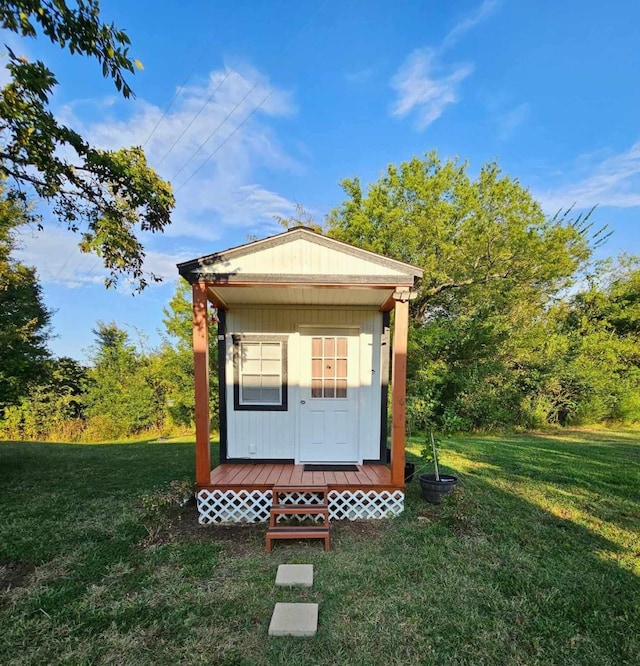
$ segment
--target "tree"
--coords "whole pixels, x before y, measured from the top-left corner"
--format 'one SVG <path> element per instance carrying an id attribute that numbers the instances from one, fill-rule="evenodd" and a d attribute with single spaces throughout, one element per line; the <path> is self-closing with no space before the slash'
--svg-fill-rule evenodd
<path id="1" fill-rule="evenodd" d="M 291 229 L 297 227 L 302 227 L 310 229 L 321 235 L 323 232 L 322 225 L 317 222 L 311 213 L 306 210 L 303 205 L 298 202 L 296 202 L 294 206 L 294 212 L 289 216 L 274 215 L 274 220 L 285 229 Z"/>
<path id="2" fill-rule="evenodd" d="M 93 330 L 96 340 L 89 369 L 86 393 L 84 398 L 85 412 L 89 419 L 94 419 L 94 426 L 90 430 L 92 437 L 101 438 L 134 435 L 159 424 L 159 409 L 157 397 L 150 374 L 148 358 L 141 354 L 129 338 L 128 334 L 114 323 L 98 322 L 97 328 Z"/>
<path id="3" fill-rule="evenodd" d="M 426 271 L 411 311 L 418 320 L 457 301 L 460 295 L 450 296 L 451 292 L 472 293 L 474 297 L 488 295 L 483 304 L 517 290 L 521 297 L 525 291 L 546 297 L 565 286 L 577 270 L 590 256 L 587 217 L 570 220 L 565 215 L 548 220 L 539 205 L 517 181 L 502 175 L 496 163 L 486 164 L 473 182 L 467 173 L 467 165 L 454 160 L 442 162 L 433 151 L 423 159 L 415 158 L 398 166 L 389 166 L 386 174 L 364 192 L 358 178 L 344 180 L 341 184 L 348 199 L 328 215 L 328 234 L 333 237 L 382 254 L 420 266 Z"/>
<path id="4" fill-rule="evenodd" d="M 154 357 L 154 374 L 161 383 L 168 415 L 174 425 L 181 427 L 193 426 L 195 410 L 194 383 L 194 364 L 192 344 L 192 306 L 189 298 L 190 286 L 182 279 L 177 285 L 175 293 L 164 311 L 163 323 L 165 328 L 165 333 L 162 345 L 158 353 Z M 217 374 L 217 336 L 213 330 L 209 335 L 210 380 L 210 412 L 212 424 L 216 425 L 219 413 L 219 398 Z"/>
<path id="5" fill-rule="evenodd" d="M 550 386 L 546 387 L 547 401 L 557 421 L 571 423 L 585 423 L 606 420 L 640 421 L 640 258 L 622 255 L 616 263 L 609 260 L 600 264 L 589 278 L 585 287 L 549 313 L 555 320 L 555 333 L 547 339 L 553 342 L 553 352 L 546 364 L 552 368 Z"/>
<path id="6" fill-rule="evenodd" d="M 496 164 L 486 164 L 474 180 L 467 174 L 467 165 L 456 160 L 441 161 L 435 153 L 428 153 L 424 159 L 415 158 L 398 166 L 389 166 L 385 174 L 364 191 L 357 177 L 341 182 L 348 198 L 326 218 L 329 236 L 420 266 L 425 270 L 412 306 L 408 375 L 409 408 L 416 423 L 436 422 L 449 429 L 486 428 L 533 424 L 527 383 L 533 352 L 544 338 L 547 307 L 575 278 L 576 272 L 587 264 L 594 244 L 603 237 L 602 231 L 592 235 L 588 216 L 571 219 L 568 213 L 548 219 L 537 202 L 517 181 L 502 174 Z"/>
<path id="7" fill-rule="evenodd" d="M 45 368 L 46 372 L 30 387 L 29 392 L 21 397 L 17 404 L 11 405 L 4 410 L 4 418 L 0 419 L 0 437 L 5 439 L 36 440 L 45 440 L 54 438 L 64 441 L 73 441 L 79 439 L 84 427 L 84 420 L 82 416 L 82 395 L 86 381 L 86 370 L 76 361 L 68 356 L 49 360 Z"/>
<path id="8" fill-rule="evenodd" d="M 17 228 L 24 223 L 27 212 L 23 204 L 4 198 L 0 187 L 0 351 L 0 413 L 9 405 L 17 403 L 47 372 L 49 326 L 51 314 L 43 303 L 41 289 L 34 269 L 12 259 L 11 253 L 15 246 L 14 234 Z"/>
<path id="9" fill-rule="evenodd" d="M 49 108 L 50 99 L 57 82 L 54 73 L 41 61 L 32 62 L 8 49 L 10 82 L 0 92 L 0 176 L 11 181 L 10 198 L 25 203 L 29 192 L 52 204 L 55 214 L 74 232 L 81 231 L 80 247 L 83 251 L 96 253 L 109 271 L 107 286 L 114 284 L 122 275 L 129 275 L 138 289 L 143 289 L 149 279 L 158 280 L 156 276 L 143 271 L 144 249 L 136 233 L 145 231 L 160 232 L 169 223 L 174 201 L 171 187 L 147 165 L 143 149 L 135 147 L 111 151 L 92 147 L 78 132 L 60 123 Z M 100 20 L 98 0 L 78 0 L 74 7 L 64 0 L 11 0 L 0 4 L 0 27 L 26 37 L 35 37 L 40 33 L 70 52 L 95 58 L 102 67 L 102 74 L 111 80 L 126 99 L 134 94 L 124 75 L 143 65 L 129 56 L 129 39 L 126 33 Z"/>

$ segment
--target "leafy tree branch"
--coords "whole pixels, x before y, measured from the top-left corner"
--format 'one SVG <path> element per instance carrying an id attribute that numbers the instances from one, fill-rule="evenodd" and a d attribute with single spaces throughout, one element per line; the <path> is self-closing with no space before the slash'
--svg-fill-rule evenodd
<path id="1" fill-rule="evenodd" d="M 169 222 L 175 201 L 170 184 L 162 180 L 147 163 L 143 150 L 139 147 L 104 150 L 93 147 L 75 130 L 59 122 L 49 107 L 52 93 L 58 82 L 53 72 L 41 61 L 32 62 L 8 49 L 10 82 L 0 91 L 0 175 L 11 183 L 7 197 L 25 203 L 33 195 L 51 205 L 54 213 L 73 232 L 81 232 L 80 248 L 101 257 L 110 274 L 105 283 L 110 287 L 123 276 L 128 276 L 139 291 L 158 276 L 144 272 L 144 249 L 138 237 L 141 232 L 161 232 Z M 133 72 L 142 65 L 129 56 L 129 39 L 126 33 L 102 22 L 97 0 L 80 0 L 73 6 L 63 0 L 52 1 L 14 0 L 0 5 L 0 26 L 26 37 L 35 37 L 40 33 L 71 53 L 93 57 L 101 64 L 103 75 L 112 80 L 125 99 L 134 95 L 124 77 L 126 72 Z"/>

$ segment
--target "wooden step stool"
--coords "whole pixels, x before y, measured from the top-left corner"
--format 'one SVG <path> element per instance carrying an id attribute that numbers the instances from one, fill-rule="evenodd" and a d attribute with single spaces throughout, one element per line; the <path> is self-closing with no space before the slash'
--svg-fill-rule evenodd
<path id="1" fill-rule="evenodd" d="M 325 551 L 330 551 L 330 532 L 327 491 L 327 486 L 275 486 L 272 491 L 272 505 L 270 509 L 270 517 L 269 528 L 266 535 L 266 552 L 272 552 L 272 541 L 276 539 L 323 539 Z M 323 515 L 323 524 L 307 526 L 277 526 L 277 518 L 282 515 Z M 280 502 L 280 495 L 287 493 L 313 493 L 322 496 L 322 501 L 318 504 L 290 504 Z"/>

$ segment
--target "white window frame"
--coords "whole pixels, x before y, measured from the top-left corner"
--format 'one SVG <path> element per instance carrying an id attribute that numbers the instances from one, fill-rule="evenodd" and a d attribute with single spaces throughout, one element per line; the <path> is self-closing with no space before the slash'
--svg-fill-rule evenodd
<path id="1" fill-rule="evenodd" d="M 287 359 L 287 345 L 288 337 L 279 335 L 237 334 L 232 336 L 233 344 L 234 388 L 234 410 L 239 411 L 288 411 Z M 243 373 L 242 366 L 242 350 L 243 344 L 269 343 L 273 345 L 274 341 L 280 345 L 279 401 L 275 402 L 265 402 L 247 401 L 243 400 L 242 381 L 244 374 L 256 374 L 255 372 Z"/>

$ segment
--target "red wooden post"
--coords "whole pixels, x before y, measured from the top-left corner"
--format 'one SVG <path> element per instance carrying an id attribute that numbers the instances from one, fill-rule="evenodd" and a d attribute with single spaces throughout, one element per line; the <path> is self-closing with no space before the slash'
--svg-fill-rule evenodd
<path id="1" fill-rule="evenodd" d="M 209 367 L 207 314 L 208 308 L 206 285 L 202 283 L 194 283 L 192 287 L 193 303 L 193 341 L 194 363 L 195 407 L 196 443 L 195 456 L 195 467 L 196 485 L 209 485 L 211 470 L 210 433 L 209 394 Z"/>
<path id="2" fill-rule="evenodd" d="M 409 304 L 408 300 L 395 300 L 395 310 L 393 340 L 392 379 L 392 425 L 391 448 L 391 484 L 400 487 L 404 485 L 405 449 L 406 392 L 406 376 Z"/>

